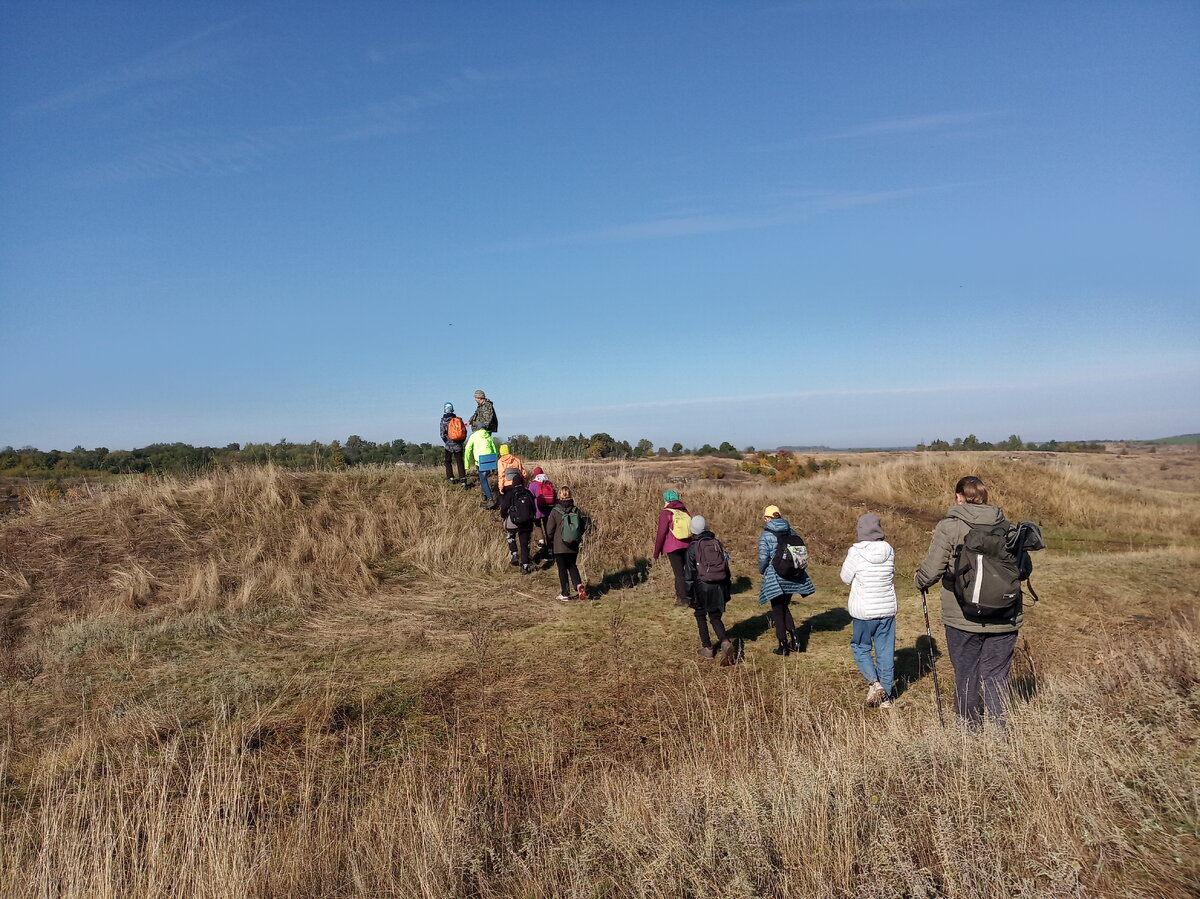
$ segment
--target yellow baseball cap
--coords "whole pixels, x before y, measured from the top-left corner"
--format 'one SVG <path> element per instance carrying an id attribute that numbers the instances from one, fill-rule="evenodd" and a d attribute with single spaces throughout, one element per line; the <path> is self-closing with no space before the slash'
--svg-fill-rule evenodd
<path id="1" fill-rule="evenodd" d="M 773 518 L 781 515 L 781 511 L 777 505 L 768 505 L 763 512 L 763 518 Z"/>

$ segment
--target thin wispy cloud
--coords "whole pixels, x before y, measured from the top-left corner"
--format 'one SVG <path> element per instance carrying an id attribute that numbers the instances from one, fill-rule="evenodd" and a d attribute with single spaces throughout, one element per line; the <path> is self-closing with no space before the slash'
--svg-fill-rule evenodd
<path id="1" fill-rule="evenodd" d="M 948 396 L 989 392 L 1033 391 L 1066 388 L 1112 381 L 1128 382 L 1130 375 L 1087 371 L 1069 373 L 1053 378 L 1038 378 L 944 385 L 821 389 L 815 390 L 681 398 L 589 406 L 575 406 L 560 408 L 521 408 L 512 410 L 512 414 L 545 416 L 681 408 L 697 406 L 734 405 L 796 401 L 914 397 L 943 395 Z M 1199 369 L 1194 365 L 1156 367 L 1138 372 L 1134 379 L 1154 381 L 1162 378 L 1196 373 Z"/>
<path id="2" fill-rule="evenodd" d="M 788 204 L 754 210 L 714 212 L 710 211 L 693 211 L 681 214 L 659 216 L 610 226 L 555 235 L 523 238 L 502 242 L 493 246 L 494 250 L 522 250 L 561 245 L 622 243 L 761 229 L 788 225 L 818 212 L 888 203 L 952 189 L 956 185 L 946 184 L 926 187 L 896 189 L 881 191 L 805 191 L 803 197 Z"/>
<path id="3" fill-rule="evenodd" d="M 910 12 L 944 9 L 969 5 L 974 0 L 793 0 L 793 2 L 781 3 L 769 7 L 770 11 L 785 12 L 847 12 L 862 13 L 891 11 Z"/>
<path id="4" fill-rule="evenodd" d="M 236 174 L 257 170 L 271 158 L 292 152 L 302 147 L 331 142 L 353 142 L 415 131 L 422 128 L 420 112 L 467 100 L 487 86 L 524 77 L 521 71 L 510 69 L 485 70 L 465 68 L 443 78 L 435 86 L 387 99 L 371 102 L 297 123 L 216 135 L 185 128 L 142 136 L 141 147 L 107 163 L 91 166 L 79 173 L 75 181 L 82 185 L 105 181 L 159 178 L 192 174 Z"/>
<path id="5" fill-rule="evenodd" d="M 217 69 L 226 64 L 232 49 L 215 38 L 234 29 L 246 16 L 238 16 L 206 27 L 154 50 L 125 65 L 111 69 L 65 91 L 31 104 L 27 110 L 36 113 L 51 113 L 139 90 L 160 88 L 165 83 L 182 81 Z"/>
<path id="6" fill-rule="evenodd" d="M 920 132 L 943 131 L 974 124 L 998 116 L 998 110 L 919 115 L 881 119 L 865 123 L 827 135 L 827 139 L 843 139 L 865 137 L 898 135 Z"/>

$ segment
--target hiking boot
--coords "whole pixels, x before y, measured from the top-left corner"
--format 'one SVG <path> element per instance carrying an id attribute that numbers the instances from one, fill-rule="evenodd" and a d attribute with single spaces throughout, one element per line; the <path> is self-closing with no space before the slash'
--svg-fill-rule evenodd
<path id="1" fill-rule="evenodd" d="M 881 700 L 879 704 L 879 708 L 884 709 L 889 709 L 893 708 L 893 702 L 890 697 L 886 696 Z"/>
<path id="2" fill-rule="evenodd" d="M 721 666 L 728 665 L 733 654 L 734 645 L 730 640 L 726 639 L 721 641 L 715 655 L 715 657 Z"/>
<path id="3" fill-rule="evenodd" d="M 806 653 L 810 632 L 806 627 L 801 626 L 793 629 L 790 635 L 793 646 L 793 650 L 798 653 Z"/>
<path id="4" fill-rule="evenodd" d="M 878 681 L 870 683 L 866 697 L 866 706 L 870 708 L 878 707 L 882 701 L 886 699 L 887 695 Z"/>
<path id="5" fill-rule="evenodd" d="M 584 601 L 588 600 L 589 596 L 586 585 L 581 582 L 578 586 L 578 601 Z"/>
<path id="6" fill-rule="evenodd" d="M 788 642 L 782 642 L 781 640 L 776 648 L 770 651 L 774 654 L 782 656 L 787 656 L 791 654 L 792 650 Z"/>
<path id="7" fill-rule="evenodd" d="M 531 572 L 531 566 L 527 563 L 520 565 L 520 573 L 523 575 L 529 575 Z"/>
<path id="8" fill-rule="evenodd" d="M 697 655 L 703 659 L 713 659 L 715 654 L 713 649 L 710 645 L 706 647 L 702 647 L 697 650 Z"/>
<path id="9" fill-rule="evenodd" d="M 511 552 L 510 557 L 510 563 L 508 564 L 515 566 L 519 564 L 519 557 L 517 552 Z"/>

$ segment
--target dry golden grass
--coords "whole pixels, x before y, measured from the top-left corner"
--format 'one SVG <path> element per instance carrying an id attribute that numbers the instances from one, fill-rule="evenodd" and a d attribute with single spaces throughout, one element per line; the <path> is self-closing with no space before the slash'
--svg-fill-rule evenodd
<path id="1" fill-rule="evenodd" d="M 384 470 L 310 474 L 252 468 L 189 481 L 147 481 L 61 503 L 46 503 L 0 526 L 0 621 L 5 641 L 0 787 L 0 892 L 7 896 L 1044 896 L 1191 896 L 1200 882 L 1200 640 L 1194 600 L 1200 592 L 1200 512 L 1195 499 L 995 456 L 885 460 L 779 488 L 752 480 L 663 482 L 661 464 L 560 463 L 550 471 L 597 520 L 582 562 L 601 602 L 558 605 L 553 572 L 513 576 L 494 517 L 427 474 Z M 1011 517 L 1037 517 L 1059 550 L 1042 553 L 1035 578 L 1045 602 L 1030 609 L 1016 674 L 1021 694 L 1008 735 L 968 736 L 938 729 L 925 665 L 919 603 L 906 575 L 899 575 L 898 667 L 905 687 L 890 718 L 862 708 L 837 570 L 862 510 L 880 511 L 905 573 L 915 567 L 956 478 L 978 471 Z M 662 488 L 679 485 L 692 512 L 705 514 L 732 553 L 738 592 L 725 619 L 747 643 L 746 664 L 718 670 L 695 663 L 692 617 L 670 605 L 670 570 L 646 564 Z M 817 595 L 799 608 L 815 627 L 808 654 L 784 660 L 767 654 L 753 557 L 761 509 L 777 502 L 814 547 Z"/>

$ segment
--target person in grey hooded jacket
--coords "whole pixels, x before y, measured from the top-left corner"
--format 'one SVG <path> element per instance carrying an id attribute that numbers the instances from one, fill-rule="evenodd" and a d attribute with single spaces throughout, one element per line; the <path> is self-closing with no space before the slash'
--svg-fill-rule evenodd
<path id="1" fill-rule="evenodd" d="M 968 617 L 952 590 L 952 571 L 956 552 L 973 526 L 991 527 L 1005 520 L 1002 510 L 988 503 L 988 489 L 979 477 L 969 476 L 960 479 L 955 486 L 956 505 L 950 508 L 935 528 L 929 549 L 915 575 L 916 588 L 924 591 L 941 581 L 941 616 L 946 629 L 946 644 L 955 674 L 955 709 L 970 730 L 982 726 L 983 710 L 999 725 L 1004 726 L 1009 680 L 1018 631 L 1023 622 L 1022 607 L 1020 600 L 1009 617 L 984 620 Z"/>

